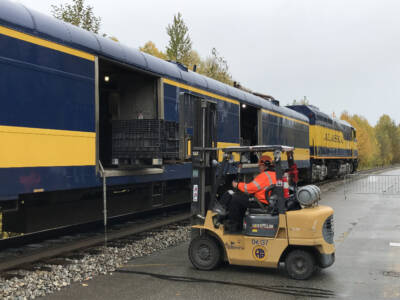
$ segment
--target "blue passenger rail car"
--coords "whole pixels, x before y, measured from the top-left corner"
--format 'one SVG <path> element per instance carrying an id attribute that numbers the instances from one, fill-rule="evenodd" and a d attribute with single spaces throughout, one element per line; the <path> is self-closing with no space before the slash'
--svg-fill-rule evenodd
<path id="1" fill-rule="evenodd" d="M 297 147 L 298 168 L 309 169 L 309 130 L 308 119 L 300 113 L 276 105 L 264 99 L 192 72 L 180 64 L 167 62 L 47 16 L 13 2 L 2 0 L 0 4 L 0 119 L 0 205 L 3 211 L 3 231 L 28 232 L 101 219 L 102 178 L 100 170 L 104 166 L 108 186 L 109 214 L 113 216 L 164 207 L 190 201 L 190 183 L 191 173 L 190 150 L 193 127 L 191 117 L 192 102 L 202 98 L 216 103 L 218 112 L 218 146 L 246 144 L 284 144 Z M 148 155 L 146 159 L 140 156 L 123 160 L 113 152 L 113 123 L 126 120 L 148 120 L 168 122 L 177 124 L 178 155 L 167 157 L 169 144 L 176 150 L 176 141 L 149 137 L 145 149 L 167 149 L 165 153 L 145 151 Z"/>

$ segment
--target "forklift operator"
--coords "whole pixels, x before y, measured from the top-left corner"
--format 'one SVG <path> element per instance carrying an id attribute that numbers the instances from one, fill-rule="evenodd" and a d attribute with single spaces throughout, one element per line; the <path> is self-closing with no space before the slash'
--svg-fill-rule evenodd
<path id="1" fill-rule="evenodd" d="M 272 163 L 272 159 L 266 155 L 262 155 L 259 161 L 258 165 L 260 173 L 256 176 L 252 182 L 248 183 L 232 181 L 232 186 L 245 194 L 237 193 L 233 194 L 228 204 L 229 210 L 229 214 L 228 218 L 231 224 L 230 223 L 231 230 L 238 231 L 242 230 L 242 222 L 245 212 L 248 207 L 259 207 L 254 203 L 249 203 L 249 195 L 253 195 L 262 203 L 269 206 L 269 204 L 265 196 L 265 190 L 271 185 L 276 183 L 276 172 L 271 171 Z"/>

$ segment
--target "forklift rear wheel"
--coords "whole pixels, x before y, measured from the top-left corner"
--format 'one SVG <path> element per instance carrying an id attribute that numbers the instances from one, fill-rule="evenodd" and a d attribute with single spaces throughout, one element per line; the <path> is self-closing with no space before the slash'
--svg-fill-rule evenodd
<path id="1" fill-rule="evenodd" d="M 215 239 L 211 237 L 206 235 L 202 235 L 197 237 L 192 240 L 189 246 L 189 258 L 191 262 L 197 269 L 204 270 L 211 270 L 217 267 L 221 260 L 221 251 Z"/>
<path id="2" fill-rule="evenodd" d="M 285 263 L 286 270 L 289 276 L 294 279 L 299 280 L 305 280 L 309 278 L 314 272 L 316 268 L 315 260 L 312 254 L 308 252 L 303 250 L 298 249 L 290 252 L 286 258 Z"/>

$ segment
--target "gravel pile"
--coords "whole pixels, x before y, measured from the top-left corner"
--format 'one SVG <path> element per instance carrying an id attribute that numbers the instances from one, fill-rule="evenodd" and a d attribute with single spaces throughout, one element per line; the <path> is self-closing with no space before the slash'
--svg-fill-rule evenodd
<path id="1" fill-rule="evenodd" d="M 131 259 L 148 255 L 160 250 L 176 245 L 182 242 L 187 241 L 190 237 L 190 226 L 174 226 L 173 229 L 168 228 L 159 230 L 152 233 L 144 233 L 139 239 L 132 243 L 117 247 L 98 247 L 99 254 L 93 255 L 88 254 L 79 260 L 70 259 L 71 264 L 63 265 L 53 265 L 37 264 L 39 270 L 33 271 L 27 271 L 21 270 L 14 272 L 20 276 L 9 279 L 10 280 L 0 279 L 0 299 L 33 299 L 59 290 L 63 287 L 67 286 L 74 282 L 80 282 L 92 279 L 97 275 L 110 273 L 121 267 Z"/>

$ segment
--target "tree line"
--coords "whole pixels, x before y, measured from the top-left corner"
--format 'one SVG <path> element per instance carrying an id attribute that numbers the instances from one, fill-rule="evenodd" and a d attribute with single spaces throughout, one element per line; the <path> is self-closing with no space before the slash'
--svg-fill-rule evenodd
<path id="1" fill-rule="evenodd" d="M 169 41 L 165 51 L 159 50 L 153 41 L 149 41 L 143 46 L 139 48 L 141 51 L 160 58 L 162 59 L 179 62 L 188 67 L 188 68 L 206 76 L 230 85 L 233 85 L 232 75 L 230 75 L 227 61 L 219 54 L 216 48 L 212 48 L 211 53 L 207 58 L 203 59 L 200 56 L 197 51 L 194 50 L 192 46 L 193 43 L 190 37 L 188 28 L 183 19 L 182 14 L 178 12 L 173 18 L 173 22 L 166 27 L 166 32 L 169 37 Z"/>
<path id="2" fill-rule="evenodd" d="M 356 130 L 358 149 L 359 165 L 361 169 L 369 168 L 373 167 L 391 165 L 400 163 L 400 124 L 396 125 L 395 121 L 385 114 L 381 116 L 378 122 L 375 126 L 371 126 L 366 118 L 357 114 L 351 115 L 347 112 L 343 112 L 340 118 L 351 124 Z"/>

